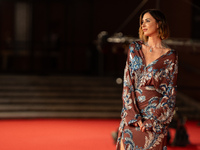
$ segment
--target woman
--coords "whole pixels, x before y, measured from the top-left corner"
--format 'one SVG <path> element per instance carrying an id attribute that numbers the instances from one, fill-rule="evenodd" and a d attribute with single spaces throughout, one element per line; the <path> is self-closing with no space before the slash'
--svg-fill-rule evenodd
<path id="1" fill-rule="evenodd" d="M 178 69 L 178 59 L 176 51 L 171 49 L 161 41 L 165 39 L 169 36 L 169 30 L 164 14 L 158 10 L 151 9 L 143 12 L 140 17 L 140 23 L 139 34 L 141 41 L 134 42 L 130 45 L 127 57 L 127 60 L 124 72 L 124 81 L 122 98 L 123 102 L 123 106 L 121 116 L 121 121 L 118 134 L 117 145 L 117 150 L 163 150 L 167 149 L 166 145 L 167 133 L 167 128 L 172 119 L 175 105 L 176 88 Z"/>

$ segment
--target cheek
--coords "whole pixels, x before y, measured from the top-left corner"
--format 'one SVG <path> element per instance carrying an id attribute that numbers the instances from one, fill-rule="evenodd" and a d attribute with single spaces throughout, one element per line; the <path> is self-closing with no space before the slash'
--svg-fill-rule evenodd
<path id="1" fill-rule="evenodd" d="M 155 24 L 151 24 L 150 26 L 149 24 L 149 30 L 152 32 L 157 32 L 158 30 L 156 25 Z"/>
<path id="2" fill-rule="evenodd" d="M 157 25 L 153 24 L 149 24 L 149 28 L 154 30 L 157 29 Z"/>
<path id="3" fill-rule="evenodd" d="M 148 31 L 143 34 L 146 36 L 150 36 L 151 34 L 158 33 L 157 26 L 150 24 L 147 26 L 148 30 Z"/>

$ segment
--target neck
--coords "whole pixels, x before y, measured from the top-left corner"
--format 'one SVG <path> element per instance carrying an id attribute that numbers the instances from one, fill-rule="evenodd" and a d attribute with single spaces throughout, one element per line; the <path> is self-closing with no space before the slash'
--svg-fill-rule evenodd
<path id="1" fill-rule="evenodd" d="M 156 37 L 149 37 L 148 40 L 148 42 L 147 42 L 149 46 L 154 47 L 160 47 L 162 44 L 162 40 L 160 38 Z"/>

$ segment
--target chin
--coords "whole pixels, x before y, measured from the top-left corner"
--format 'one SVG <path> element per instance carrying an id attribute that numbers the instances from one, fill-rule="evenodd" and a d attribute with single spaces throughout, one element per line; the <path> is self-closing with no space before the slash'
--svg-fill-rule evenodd
<path id="1" fill-rule="evenodd" d="M 144 34 L 144 36 L 149 36 L 149 34 Z"/>

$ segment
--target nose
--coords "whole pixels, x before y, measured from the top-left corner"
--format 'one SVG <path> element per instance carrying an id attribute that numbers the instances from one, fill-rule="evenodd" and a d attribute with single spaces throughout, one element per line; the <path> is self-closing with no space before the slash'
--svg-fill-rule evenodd
<path id="1" fill-rule="evenodd" d="M 146 26 L 144 22 L 142 23 L 142 27 L 145 27 Z"/>

